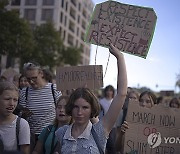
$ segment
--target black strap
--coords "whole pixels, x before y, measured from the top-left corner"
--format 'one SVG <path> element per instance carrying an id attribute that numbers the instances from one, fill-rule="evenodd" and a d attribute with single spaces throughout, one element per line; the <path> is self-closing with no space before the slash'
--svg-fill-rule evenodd
<path id="1" fill-rule="evenodd" d="M 54 91 L 53 84 L 51 84 L 51 89 L 54 101 L 55 105 L 56 103 L 55 95 Z"/>
<path id="2" fill-rule="evenodd" d="M 96 132 L 95 131 L 93 127 L 92 126 L 91 132 L 94 139 L 99 150 L 100 154 L 104 154 L 104 152 L 100 144 L 99 139 Z"/>
<path id="3" fill-rule="evenodd" d="M 29 90 L 28 86 L 26 89 L 25 98 L 26 104 L 27 102 L 28 98 L 27 100 L 28 96 L 28 88 Z"/>
<path id="4" fill-rule="evenodd" d="M 16 135 L 17 143 L 18 151 L 20 149 L 19 142 L 19 136 L 20 126 L 20 122 L 21 118 L 19 117 L 18 116 L 16 123 Z"/>

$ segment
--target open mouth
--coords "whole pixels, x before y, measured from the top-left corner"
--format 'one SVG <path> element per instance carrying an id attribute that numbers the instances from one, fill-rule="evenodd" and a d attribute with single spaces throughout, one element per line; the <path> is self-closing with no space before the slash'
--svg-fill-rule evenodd
<path id="1" fill-rule="evenodd" d="M 15 109 L 13 107 L 10 107 L 6 108 L 9 112 L 13 111 Z"/>

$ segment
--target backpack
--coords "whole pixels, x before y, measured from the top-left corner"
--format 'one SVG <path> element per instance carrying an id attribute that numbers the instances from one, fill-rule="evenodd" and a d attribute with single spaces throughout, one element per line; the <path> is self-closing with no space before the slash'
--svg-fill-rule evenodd
<path id="1" fill-rule="evenodd" d="M 25 119 L 26 119 L 32 115 L 32 113 L 28 108 L 24 107 L 23 106 L 19 104 L 19 101 L 16 107 L 16 108 L 13 113 L 16 115 L 17 115 Z M 54 101 L 54 104 L 56 102 L 54 88 L 53 89 L 53 84 L 51 84 L 51 89 Z M 29 88 L 27 86 L 25 94 L 25 100 L 27 103 L 28 99 L 28 92 Z"/>
<path id="2" fill-rule="evenodd" d="M 48 125 L 44 136 L 43 145 L 44 149 L 43 147 L 44 150 L 44 154 L 45 152 L 45 143 L 49 135 L 49 134 L 51 131 L 54 125 L 49 125 L 49 127 Z M 54 143 L 55 137 L 54 135 L 56 134 L 53 134 L 53 136 L 51 144 L 51 153 L 49 154 L 52 154 L 57 145 L 57 142 L 54 147 Z M 56 125 L 55 132 L 57 128 L 57 127 Z M 54 131 L 53 133 L 55 133 Z"/>

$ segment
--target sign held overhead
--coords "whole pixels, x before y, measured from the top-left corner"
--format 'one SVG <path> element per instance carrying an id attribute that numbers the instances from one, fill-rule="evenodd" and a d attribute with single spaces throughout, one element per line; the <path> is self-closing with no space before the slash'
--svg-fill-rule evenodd
<path id="1" fill-rule="evenodd" d="M 132 5 L 120 3 L 115 1 L 107 1 L 96 5 L 91 20 L 90 24 L 86 33 L 85 41 L 91 43 L 105 47 L 109 47 L 110 42 L 111 43 L 123 52 L 135 55 L 141 57 L 146 58 L 153 36 L 156 23 L 157 17 L 153 9 L 151 8 Z"/>

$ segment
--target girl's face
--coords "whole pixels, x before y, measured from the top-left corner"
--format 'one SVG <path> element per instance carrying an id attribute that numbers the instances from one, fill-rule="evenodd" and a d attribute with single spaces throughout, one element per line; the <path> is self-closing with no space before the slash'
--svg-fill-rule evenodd
<path id="1" fill-rule="evenodd" d="M 72 113 L 73 119 L 75 122 L 76 123 L 82 125 L 80 124 L 85 124 L 89 122 L 91 114 L 91 106 L 85 99 L 81 98 L 80 98 L 76 100 L 74 104 L 74 109 L 73 107 Z"/>
<path id="2" fill-rule="evenodd" d="M 19 85 L 20 88 L 28 87 L 29 85 L 28 81 L 27 81 L 26 77 L 22 77 L 20 80 Z"/>
<path id="3" fill-rule="evenodd" d="M 140 99 L 139 101 L 140 105 L 141 106 L 145 107 L 150 108 L 154 105 L 153 100 L 151 98 L 148 94 L 144 94 Z"/>
<path id="4" fill-rule="evenodd" d="M 56 117 L 58 121 L 58 122 L 63 123 L 69 123 L 71 119 L 71 116 L 67 116 L 65 111 L 65 107 L 67 103 L 65 99 L 63 99 L 59 101 L 56 108 Z"/>
<path id="5" fill-rule="evenodd" d="M 174 108 L 179 108 L 179 106 L 176 102 L 172 102 L 174 103 L 171 103 L 171 107 Z"/>
<path id="6" fill-rule="evenodd" d="M 134 93 L 129 93 L 129 97 L 128 95 L 129 101 L 138 101 L 138 98 L 136 94 Z"/>
<path id="7" fill-rule="evenodd" d="M 3 90 L 5 91 L 1 94 L 3 95 L 0 95 L 0 107 L 1 105 L 0 110 L 0 114 L 4 116 L 8 116 L 12 114 L 16 107 L 18 102 L 18 91 L 14 90 Z"/>

